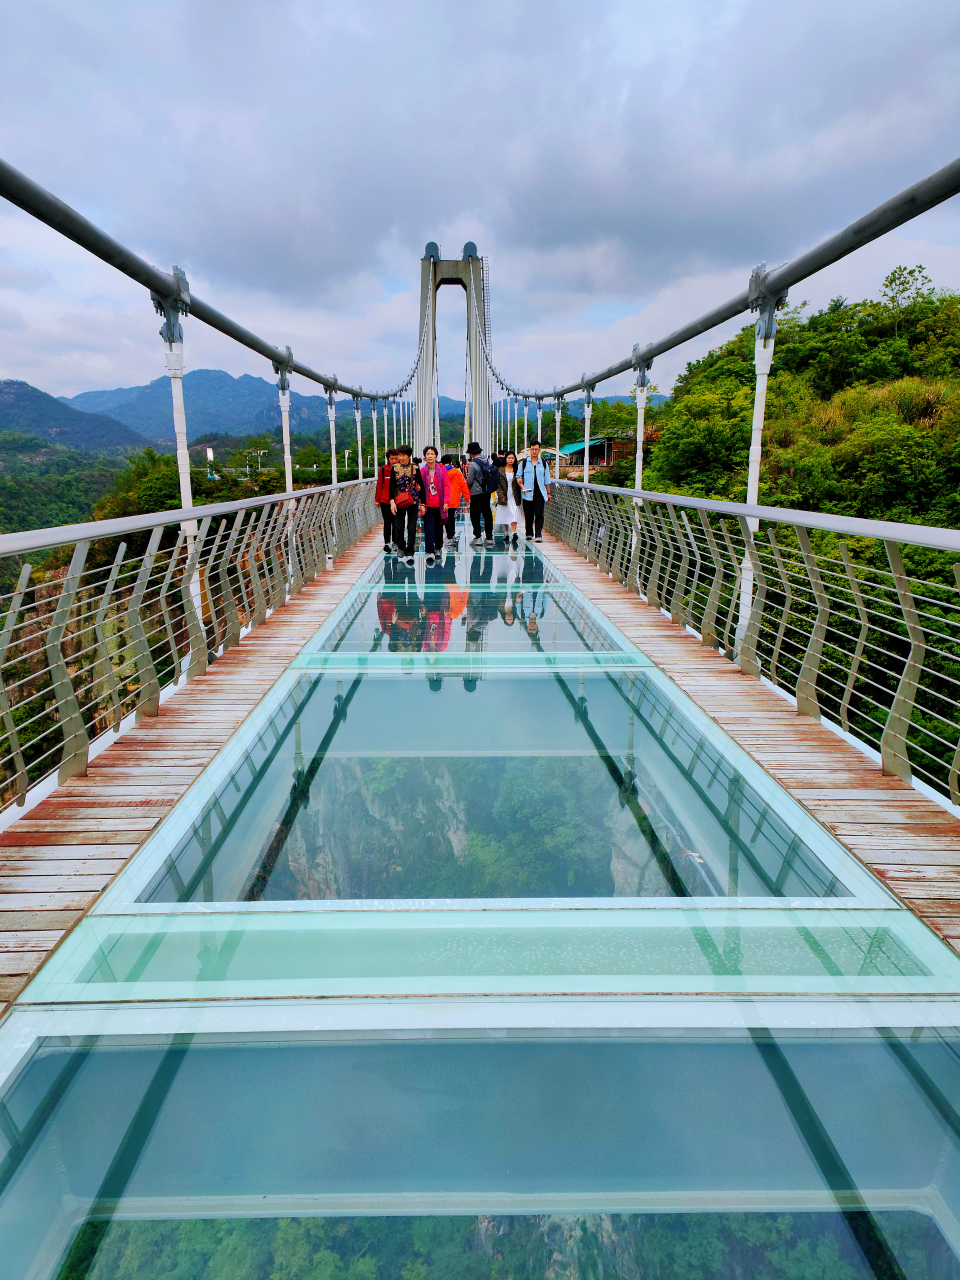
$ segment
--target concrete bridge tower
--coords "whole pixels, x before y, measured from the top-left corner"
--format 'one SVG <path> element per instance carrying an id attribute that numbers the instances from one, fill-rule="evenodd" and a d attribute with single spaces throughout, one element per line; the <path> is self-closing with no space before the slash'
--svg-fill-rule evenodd
<path id="1" fill-rule="evenodd" d="M 469 381 L 468 398 L 465 408 L 468 439 L 477 439 L 488 453 L 490 445 L 490 391 L 483 346 L 489 302 L 484 285 L 482 261 L 473 242 L 466 242 L 460 260 L 443 260 L 436 242 L 428 242 L 421 264 L 421 295 L 418 332 L 423 334 L 426 325 L 423 351 L 417 373 L 416 396 L 415 445 L 420 457 L 424 447 L 431 442 L 439 448 L 439 412 L 436 364 L 436 293 L 443 284 L 458 284 L 465 290 L 467 315 L 466 340 Z"/>

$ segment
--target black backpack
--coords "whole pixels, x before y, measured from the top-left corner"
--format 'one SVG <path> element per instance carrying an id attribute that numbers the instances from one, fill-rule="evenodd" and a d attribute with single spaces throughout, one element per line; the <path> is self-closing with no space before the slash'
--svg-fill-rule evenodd
<path id="1" fill-rule="evenodd" d="M 487 458 L 477 456 L 474 460 L 480 467 L 482 471 L 484 479 L 484 490 L 485 494 L 492 495 L 497 493 L 499 484 L 499 469 Z"/>

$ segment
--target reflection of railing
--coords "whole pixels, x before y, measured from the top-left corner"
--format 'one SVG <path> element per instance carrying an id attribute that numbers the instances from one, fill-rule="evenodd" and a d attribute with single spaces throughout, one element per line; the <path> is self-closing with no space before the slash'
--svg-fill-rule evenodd
<path id="1" fill-rule="evenodd" d="M 795 697 L 799 712 L 831 721 L 880 753 L 885 771 L 909 780 L 914 775 L 960 804 L 960 534 L 956 531 L 558 482 L 546 510 L 546 528 L 589 561 L 703 638 L 703 643 Z"/>
<path id="2" fill-rule="evenodd" d="M 40 568 L 24 562 L 14 588 L 0 595 L 0 807 L 23 801 L 28 787 L 58 769 L 60 782 L 86 771 L 90 742 L 111 729 L 118 732 L 126 716 L 157 715 L 162 688 L 202 673 L 217 654 L 238 643 L 243 632 L 259 624 L 369 530 L 378 517 L 372 481 L 356 482 L 241 502 L 1 536 L 0 555 L 37 560 L 59 548 Z"/>

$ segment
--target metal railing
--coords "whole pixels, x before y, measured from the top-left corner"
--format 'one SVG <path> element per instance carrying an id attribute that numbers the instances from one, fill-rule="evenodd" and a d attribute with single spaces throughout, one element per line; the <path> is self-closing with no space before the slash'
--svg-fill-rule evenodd
<path id="1" fill-rule="evenodd" d="M 369 530 L 379 518 L 372 481 L 355 481 L 233 503 L 0 536 L 0 557 L 30 557 L 44 564 L 23 563 L 15 587 L 0 594 L 0 809 L 24 801 L 29 787 L 57 771 L 60 783 L 85 772 L 91 742 L 145 716 L 158 714 L 161 691 L 205 672 L 208 664 L 283 604 Z M 42 554 L 65 547 L 59 556 Z"/>
<path id="2" fill-rule="evenodd" d="M 908 781 L 915 777 L 960 806 L 960 533 L 949 530 L 562 482 L 554 482 L 545 522 L 548 531 L 733 662 L 792 696 L 800 713 L 830 722 L 880 754 L 884 771 Z"/>

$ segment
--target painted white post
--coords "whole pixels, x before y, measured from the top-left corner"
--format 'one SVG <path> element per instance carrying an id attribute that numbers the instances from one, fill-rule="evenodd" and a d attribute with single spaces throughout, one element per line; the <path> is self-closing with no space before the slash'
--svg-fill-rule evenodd
<path id="1" fill-rule="evenodd" d="M 185 509 L 192 509 L 193 505 L 183 392 L 183 380 L 184 366 L 182 342 L 167 342 L 165 354 L 166 367 L 171 387 L 181 505 Z M 184 522 L 184 532 L 191 536 L 197 533 L 197 526 L 195 521 Z"/>
<path id="2" fill-rule="evenodd" d="M 290 493 L 293 489 L 292 463 L 289 418 L 290 393 L 288 389 L 279 391 L 279 400 L 281 412 L 285 483 L 286 491 Z"/>
<path id="3" fill-rule="evenodd" d="M 358 471 L 358 479 L 362 479 L 362 447 L 361 424 L 361 409 L 362 401 L 358 398 L 354 398 L 354 412 L 356 425 L 357 437 Z"/>
<path id="4" fill-rule="evenodd" d="M 523 449 L 525 453 L 528 448 L 528 401 L 524 400 L 524 444 Z"/>
<path id="5" fill-rule="evenodd" d="M 762 454 L 762 436 L 764 421 L 768 379 L 774 353 L 775 337 L 765 340 L 758 338 L 755 345 L 756 387 L 753 414 L 746 501 L 748 505 L 758 505 L 760 469 Z M 752 531 L 756 531 L 760 523 L 751 516 L 748 520 Z"/>
<path id="6" fill-rule="evenodd" d="M 395 397 L 392 402 L 393 445 L 395 449 L 397 445 L 397 401 Z"/>
<path id="7" fill-rule="evenodd" d="M 584 442 L 585 448 L 584 455 L 583 484 L 589 483 L 589 456 L 590 428 L 592 412 L 592 388 L 584 387 Z"/>
<path id="8" fill-rule="evenodd" d="M 644 425 L 645 408 L 648 392 L 648 388 L 646 383 L 641 384 L 638 378 L 636 389 L 637 407 L 637 432 L 635 478 L 635 489 L 639 490 L 642 486 Z"/>
<path id="9" fill-rule="evenodd" d="M 378 460 L 378 418 L 377 401 L 371 398 L 373 437 L 373 472 L 376 477 L 379 465 Z M 384 410 L 384 417 L 385 437 L 386 435 L 386 407 Z"/>
<path id="10" fill-rule="evenodd" d="M 331 456 L 331 482 L 334 486 L 338 483 L 337 472 L 336 412 L 336 403 L 333 390 L 329 390 L 328 395 L 328 413 Z"/>
<path id="11" fill-rule="evenodd" d="M 560 452 L 561 425 L 562 407 L 562 399 L 557 398 L 556 402 L 555 421 L 556 449 L 555 463 L 556 475 L 555 479 L 559 480 Z"/>

